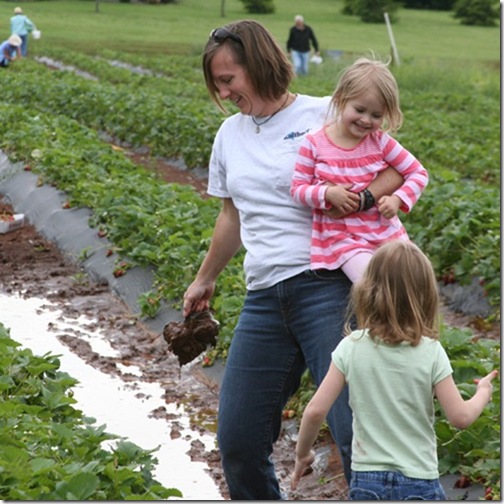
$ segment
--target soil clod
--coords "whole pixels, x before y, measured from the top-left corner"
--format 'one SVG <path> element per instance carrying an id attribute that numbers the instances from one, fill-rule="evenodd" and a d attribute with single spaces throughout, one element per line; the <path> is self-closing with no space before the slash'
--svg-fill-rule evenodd
<path id="1" fill-rule="evenodd" d="M 163 332 L 163 336 L 168 345 L 169 350 L 176 355 L 181 366 L 193 360 L 206 350 L 208 345 L 215 346 L 217 337 L 219 330 L 219 324 L 209 311 L 205 311 L 191 314 L 182 322 L 171 322 L 165 325 Z"/>

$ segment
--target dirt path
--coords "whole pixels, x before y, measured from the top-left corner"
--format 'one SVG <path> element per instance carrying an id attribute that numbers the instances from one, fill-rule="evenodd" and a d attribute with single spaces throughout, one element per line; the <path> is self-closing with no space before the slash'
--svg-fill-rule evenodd
<path id="1" fill-rule="evenodd" d="M 181 403 L 193 413 L 195 431 L 205 430 L 214 435 L 218 397 L 218 384 L 209 377 L 198 364 L 186 367 L 181 374 L 176 357 L 167 351 L 167 346 L 161 335 L 153 333 L 130 313 L 124 303 L 111 293 L 107 285 L 96 285 L 82 280 L 82 272 L 77 265 L 65 258 L 55 246 L 43 238 L 32 225 L 28 225 L 0 236 L 0 289 L 7 292 L 20 293 L 25 297 L 47 296 L 67 314 L 86 315 L 96 321 L 97 327 L 104 330 L 112 345 L 121 357 L 113 358 L 96 355 L 86 342 L 75 336 L 60 339 L 85 361 L 103 372 L 117 376 L 126 381 L 142 380 L 159 383 L 166 391 L 164 398 L 166 404 Z M 325 440 L 317 445 L 318 452 L 329 456 L 321 456 L 319 465 L 312 474 L 304 478 L 296 494 L 289 495 L 291 500 L 345 500 L 347 490 L 337 452 L 332 442 Z M 143 155 L 130 154 L 134 160 L 154 170 L 166 181 L 192 185 L 204 196 L 206 188 L 206 180 L 161 161 L 154 161 Z M 281 437 L 275 449 L 274 458 L 281 483 L 287 490 L 290 473 L 293 467 L 293 454 L 295 443 L 290 434 L 295 433 L 295 420 L 286 420 Z M 217 450 L 206 451 L 202 443 L 194 441 L 189 454 L 193 460 L 205 462 L 224 499 L 228 497 Z M 171 438 L 179 436 L 176 420 L 162 406 L 151 415 L 171 423 Z M 459 327 L 474 325 L 472 319 L 445 310 L 446 321 Z M 141 377 L 124 374 L 119 370 L 118 362 L 136 365 L 142 372 Z M 0 199 L 0 210 L 12 210 L 8 203 Z M 493 337 L 499 337 L 499 327 L 490 330 Z M 191 398 L 189 405 L 186 397 Z"/>

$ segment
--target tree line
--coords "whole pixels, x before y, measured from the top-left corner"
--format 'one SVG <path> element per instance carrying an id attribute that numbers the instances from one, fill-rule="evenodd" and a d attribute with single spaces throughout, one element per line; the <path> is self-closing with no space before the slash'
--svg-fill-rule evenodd
<path id="1" fill-rule="evenodd" d="M 361 21 L 369 23 L 384 23 L 384 12 L 388 13 L 390 21 L 395 23 L 398 19 L 397 12 L 399 7 L 418 9 L 452 11 L 455 18 L 465 25 L 486 26 L 495 26 L 500 16 L 500 3 L 495 0 L 405 0 L 401 1 L 393 0 L 345 0 L 342 14 L 359 16 Z M 266 14 L 275 12 L 274 0 L 241 0 L 248 13 L 261 14 Z"/>

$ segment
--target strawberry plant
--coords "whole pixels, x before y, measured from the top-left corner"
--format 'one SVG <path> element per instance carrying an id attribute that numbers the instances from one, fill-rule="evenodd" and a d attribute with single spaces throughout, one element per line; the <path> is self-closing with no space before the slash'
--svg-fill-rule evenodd
<path id="1" fill-rule="evenodd" d="M 472 181 L 445 181 L 434 178 L 430 190 L 426 191 L 415 209 L 408 217 L 405 224 L 409 233 L 430 258 L 439 277 L 448 272 L 453 271 L 454 279 L 462 284 L 469 284 L 474 277 L 480 278 L 485 285 L 489 299 L 495 305 L 499 304 L 501 287 L 500 276 L 495 273 L 500 270 L 500 211 L 493 203 L 498 196 L 497 189 L 484 187 Z"/>
<path id="2" fill-rule="evenodd" d="M 29 349 L 19 349 L 20 345 L 10 338 L 8 329 L 0 324 L 0 436 L 3 444 L 0 453 L 0 497 L 5 500 L 161 500 L 182 496 L 179 490 L 165 488 L 153 478 L 153 469 L 157 461 L 153 456 L 154 450 L 147 451 L 128 441 L 106 432 L 103 426 L 94 426 L 94 419 L 85 417 L 82 412 L 74 408 L 75 401 L 71 389 L 78 382 L 66 373 L 60 371 L 58 357 L 50 354 L 41 357 L 33 355 Z M 106 441 L 115 441 L 115 446 L 109 451 L 100 446 Z"/>
<path id="3" fill-rule="evenodd" d="M 465 430 L 457 430 L 448 423 L 438 405 L 436 423 L 436 431 L 438 442 L 439 469 L 441 473 L 461 473 L 476 482 L 482 482 L 500 494 L 500 478 L 501 474 L 500 445 L 501 434 L 500 423 L 500 379 L 493 381 L 493 399 L 486 407 L 481 417 Z M 500 341 L 475 338 L 470 330 L 463 330 L 451 328 L 445 326 L 441 336 L 441 342 L 446 349 L 454 371 L 453 376 L 464 399 L 468 399 L 474 394 L 476 386 L 472 380 L 485 375 L 492 370 L 500 368 Z"/>
<path id="4" fill-rule="evenodd" d="M 138 301 L 142 316 L 154 318 L 158 312 L 160 308 L 161 300 L 161 295 L 156 292 L 146 292 L 141 294 Z"/>

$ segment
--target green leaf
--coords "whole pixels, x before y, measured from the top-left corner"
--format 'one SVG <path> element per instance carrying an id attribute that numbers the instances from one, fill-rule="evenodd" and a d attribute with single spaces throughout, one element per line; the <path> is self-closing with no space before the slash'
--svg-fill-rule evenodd
<path id="1" fill-rule="evenodd" d="M 94 494 L 98 487 L 99 479 L 95 474 L 83 472 L 72 477 L 67 486 L 66 489 L 67 492 L 73 494 L 77 500 L 87 500 Z"/>
<path id="2" fill-rule="evenodd" d="M 55 461 L 51 459 L 47 458 L 39 458 L 32 459 L 30 463 L 31 467 L 34 474 L 35 475 L 44 473 L 48 471 L 56 465 Z"/>

